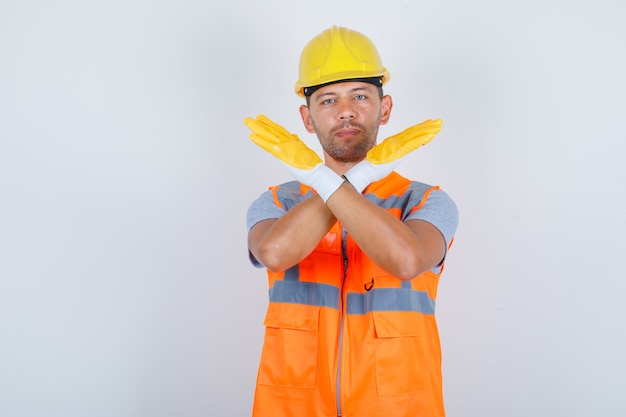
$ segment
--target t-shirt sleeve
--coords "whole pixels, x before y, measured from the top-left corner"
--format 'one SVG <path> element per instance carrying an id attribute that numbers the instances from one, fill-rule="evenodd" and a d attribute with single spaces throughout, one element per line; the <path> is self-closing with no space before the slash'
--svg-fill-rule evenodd
<path id="1" fill-rule="evenodd" d="M 261 194 L 250 206 L 247 212 L 247 228 L 249 233 L 254 225 L 263 220 L 274 218 L 279 219 L 285 214 L 285 210 L 278 206 L 274 201 L 272 192 L 268 190 Z"/>
<path id="2" fill-rule="evenodd" d="M 416 219 L 426 221 L 432 224 L 440 230 L 443 235 L 446 242 L 446 247 L 449 247 L 458 226 L 459 219 L 459 215 L 457 207 L 453 200 L 443 190 L 432 190 L 423 206 L 409 215 L 405 220 L 412 220 Z"/>
<path id="3" fill-rule="evenodd" d="M 250 206 L 247 212 L 246 220 L 248 233 L 249 233 L 253 226 L 259 222 L 264 220 L 273 218 L 277 219 L 282 217 L 285 213 L 285 210 L 278 206 L 274 201 L 272 192 L 268 190 L 261 194 Z M 264 266 L 252 255 L 252 253 L 248 251 L 250 260 L 253 265 L 260 268 Z"/>

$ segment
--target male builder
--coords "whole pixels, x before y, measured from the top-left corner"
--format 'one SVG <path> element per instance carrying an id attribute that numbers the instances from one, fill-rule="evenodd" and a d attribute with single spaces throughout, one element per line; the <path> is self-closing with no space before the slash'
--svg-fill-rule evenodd
<path id="1" fill-rule="evenodd" d="M 269 283 L 269 303 L 265 321 L 266 330 L 253 408 L 253 417 L 438 417 L 445 416 L 442 394 L 441 354 L 434 312 L 438 281 L 459 220 L 455 203 L 439 187 L 408 180 L 393 170 L 404 156 L 432 139 L 441 129 L 441 120 L 428 120 L 376 144 L 379 126 L 388 122 L 392 108 L 392 97 L 383 94 L 382 87 L 390 78 L 373 43 L 360 32 L 334 26 L 312 39 L 302 51 L 296 93 L 307 100 L 299 109 L 306 131 L 317 135 L 323 150 L 324 161 L 297 137 L 264 116 L 245 119 L 253 142 L 279 159 L 297 180 L 270 188 L 253 203 L 248 212 L 248 245 L 253 264 L 267 268 Z"/>

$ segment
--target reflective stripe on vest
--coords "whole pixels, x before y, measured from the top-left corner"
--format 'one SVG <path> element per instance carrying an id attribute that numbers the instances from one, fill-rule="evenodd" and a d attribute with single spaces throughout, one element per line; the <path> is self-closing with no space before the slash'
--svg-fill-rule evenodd
<path id="1" fill-rule="evenodd" d="M 424 314 L 434 314 L 436 301 L 430 298 L 427 292 L 413 289 L 410 281 L 404 281 L 401 288 L 376 288 L 364 293 L 347 293 L 347 314 L 366 314 L 370 312 L 389 311 L 416 312 Z M 333 308 L 339 310 L 340 302 L 340 289 L 335 286 L 328 284 L 299 281 L 299 272 L 297 265 L 285 271 L 284 279 L 275 281 L 273 286 L 269 291 L 269 302 L 289 303 Z"/>
<path id="2" fill-rule="evenodd" d="M 290 303 L 333 308 L 338 310 L 340 303 L 340 289 L 336 286 L 328 284 L 309 282 L 300 282 L 298 264 L 285 271 L 283 280 L 277 280 L 269 291 L 269 298 L 270 302 Z"/>
<path id="3" fill-rule="evenodd" d="M 411 287 L 411 281 L 404 281 L 401 288 L 375 288 L 365 293 L 351 293 L 347 294 L 347 314 L 352 315 L 360 315 L 372 312 L 390 311 L 399 312 L 416 312 L 424 314 L 434 314 L 435 310 L 435 300 L 431 299 L 427 292 L 415 290 Z"/>

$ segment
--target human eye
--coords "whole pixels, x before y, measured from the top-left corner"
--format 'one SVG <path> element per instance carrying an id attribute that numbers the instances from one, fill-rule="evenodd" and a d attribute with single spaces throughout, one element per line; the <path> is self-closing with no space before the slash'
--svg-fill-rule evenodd
<path id="1" fill-rule="evenodd" d="M 335 99 L 333 98 L 327 98 L 323 99 L 321 103 L 324 105 L 328 105 L 334 103 Z"/>
<path id="2" fill-rule="evenodd" d="M 363 100 L 367 99 L 367 96 L 363 94 L 358 94 L 356 95 L 355 96 L 355 100 Z"/>

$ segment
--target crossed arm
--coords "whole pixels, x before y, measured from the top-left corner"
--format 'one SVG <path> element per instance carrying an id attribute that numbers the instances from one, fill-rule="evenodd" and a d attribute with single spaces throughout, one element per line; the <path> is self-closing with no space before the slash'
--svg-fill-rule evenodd
<path id="1" fill-rule="evenodd" d="M 258 261 L 272 271 L 282 271 L 294 265 L 309 255 L 336 221 L 340 221 L 358 245 L 370 259 L 393 276 L 405 280 L 409 280 L 439 264 L 443 259 L 446 249 L 445 239 L 438 229 L 427 221 L 417 220 L 401 221 L 368 200 L 354 189 L 349 183 L 345 182 L 325 203 L 318 195 L 304 201 L 290 210 L 281 219 L 267 219 L 256 224 L 250 232 L 248 240 L 249 249 Z"/>

